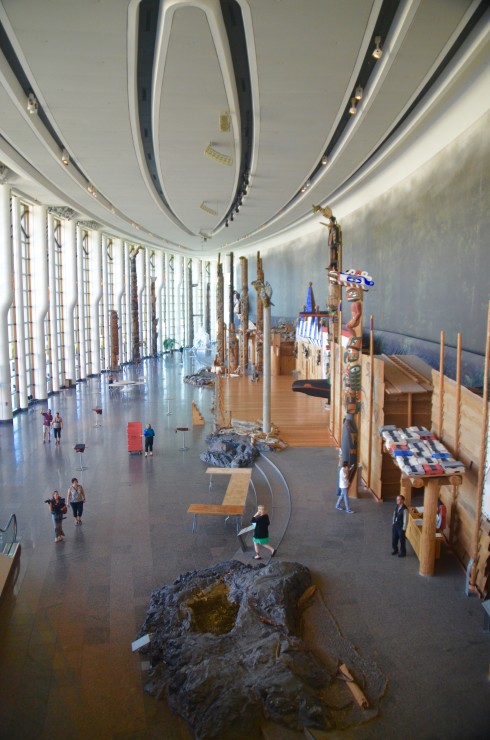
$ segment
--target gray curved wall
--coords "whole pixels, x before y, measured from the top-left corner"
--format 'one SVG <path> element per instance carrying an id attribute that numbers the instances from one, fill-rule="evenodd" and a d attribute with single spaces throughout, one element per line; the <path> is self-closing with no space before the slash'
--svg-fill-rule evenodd
<path id="1" fill-rule="evenodd" d="M 376 286 L 365 295 L 364 326 L 368 327 L 369 313 L 374 315 L 376 328 L 381 331 L 438 343 L 441 330 L 445 330 L 447 346 L 456 346 L 458 330 L 462 333 L 463 349 L 480 355 L 484 354 L 488 303 L 490 295 L 490 205 L 489 190 L 490 168 L 490 114 L 483 117 L 466 132 L 407 179 L 364 207 L 341 219 L 343 234 L 343 266 L 367 270 L 373 277 Z M 263 257 L 265 276 L 273 285 L 274 319 L 295 317 L 305 304 L 308 281 L 312 280 L 316 301 L 324 310 L 326 302 L 327 230 L 319 226 L 318 233 L 267 252 Z M 251 281 L 255 276 L 254 258 L 249 256 L 249 273 Z"/>

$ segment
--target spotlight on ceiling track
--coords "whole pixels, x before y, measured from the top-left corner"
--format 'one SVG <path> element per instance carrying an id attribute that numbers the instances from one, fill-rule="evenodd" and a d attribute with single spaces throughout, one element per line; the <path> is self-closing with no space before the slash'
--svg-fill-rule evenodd
<path id="1" fill-rule="evenodd" d="M 363 95 L 363 90 L 362 86 L 357 86 L 355 90 L 355 94 L 354 96 L 357 101 L 359 101 L 362 99 Z"/>
<path id="2" fill-rule="evenodd" d="M 225 227 L 228 228 L 229 226 L 228 218 L 225 222 Z"/>
<path id="3" fill-rule="evenodd" d="M 382 37 L 378 36 L 374 38 L 375 44 L 375 48 L 372 53 L 372 57 L 377 60 L 379 60 L 382 56 L 383 52 L 380 45 L 381 43 L 381 38 Z"/>
<path id="4" fill-rule="evenodd" d="M 326 166 L 328 161 L 327 156 L 323 156 L 321 162 L 322 166 Z"/>
<path id="5" fill-rule="evenodd" d="M 230 221 L 233 221 L 234 219 L 234 217 L 233 212 L 230 216 Z"/>
<path id="6" fill-rule="evenodd" d="M 348 112 L 349 112 L 350 115 L 356 115 L 357 113 L 356 101 L 355 97 L 351 99 L 351 105 Z"/>
<path id="7" fill-rule="evenodd" d="M 61 160 L 64 165 L 67 166 L 69 165 L 70 159 L 69 155 L 66 149 L 63 149 L 61 157 Z"/>
<path id="8" fill-rule="evenodd" d="M 38 113 L 38 103 L 36 98 L 34 94 L 30 92 L 27 98 L 27 110 L 29 114 L 34 115 Z"/>

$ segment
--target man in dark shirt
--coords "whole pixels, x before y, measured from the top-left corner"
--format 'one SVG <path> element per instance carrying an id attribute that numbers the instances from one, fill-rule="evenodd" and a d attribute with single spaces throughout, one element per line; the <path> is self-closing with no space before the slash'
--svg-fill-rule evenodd
<path id="1" fill-rule="evenodd" d="M 405 534 L 408 522 L 408 510 L 405 504 L 405 498 L 403 495 L 399 495 L 396 500 L 396 504 L 393 517 L 392 532 L 392 555 L 397 555 L 400 557 L 406 557 L 406 538 Z M 400 551 L 398 554 L 398 543 L 400 543 Z"/>

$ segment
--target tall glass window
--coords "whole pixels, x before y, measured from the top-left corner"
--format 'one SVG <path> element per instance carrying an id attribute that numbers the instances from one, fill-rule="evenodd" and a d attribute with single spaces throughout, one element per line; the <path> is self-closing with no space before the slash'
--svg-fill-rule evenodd
<path id="1" fill-rule="evenodd" d="M 64 334 L 63 283 L 62 241 L 62 225 L 60 220 L 55 220 L 53 232 L 54 234 L 54 262 L 55 282 L 54 286 L 49 287 L 55 291 L 56 316 L 52 318 L 52 332 L 53 330 L 53 323 L 57 335 L 58 353 L 58 366 L 57 370 L 60 383 L 64 382 L 65 374 L 65 357 Z"/>
<path id="2" fill-rule="evenodd" d="M 83 231 L 82 238 L 82 281 L 84 300 L 84 310 L 85 346 L 80 350 L 85 352 L 87 372 L 92 372 L 91 335 L 91 319 L 90 288 L 90 260 L 89 235 L 87 231 Z"/>
<path id="3" fill-rule="evenodd" d="M 10 376 L 12 410 L 15 411 L 19 409 L 19 376 L 17 350 L 16 321 L 15 293 L 12 305 L 8 312 L 8 330 L 9 352 Z"/>
<path id="4" fill-rule="evenodd" d="M 31 272 L 31 260 L 30 213 L 29 208 L 26 204 L 21 204 L 20 225 L 20 240 L 22 264 L 23 321 L 24 323 L 24 338 L 26 369 L 26 383 L 28 402 L 34 398 L 34 359 L 33 336 L 32 311 Z"/>

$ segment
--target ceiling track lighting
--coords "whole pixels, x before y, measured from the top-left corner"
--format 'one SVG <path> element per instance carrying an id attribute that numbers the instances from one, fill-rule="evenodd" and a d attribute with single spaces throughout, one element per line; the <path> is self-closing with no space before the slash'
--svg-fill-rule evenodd
<path id="1" fill-rule="evenodd" d="M 348 112 L 352 116 L 357 114 L 356 99 L 354 96 L 351 100 L 351 105 Z"/>
<path id="2" fill-rule="evenodd" d="M 379 60 L 382 56 L 383 52 L 380 45 L 381 43 L 381 36 L 377 36 L 374 40 L 375 44 L 375 48 L 372 53 L 372 57 L 377 60 Z"/>
<path id="3" fill-rule="evenodd" d="M 209 143 L 204 151 L 205 155 L 213 159 L 220 164 L 228 166 L 232 166 L 233 162 L 233 158 L 230 156 L 224 154 L 217 151 L 212 147 L 211 143 Z"/>
<path id="4" fill-rule="evenodd" d="M 226 111 L 221 113 L 219 117 L 219 128 L 220 132 L 229 132 L 231 128 L 231 117 L 230 112 Z"/>
<path id="5" fill-rule="evenodd" d="M 327 157 L 328 156 L 324 155 L 321 160 L 321 164 L 322 166 L 326 166 L 328 161 Z"/>
<path id="6" fill-rule="evenodd" d="M 70 158 L 68 153 L 66 149 L 63 149 L 62 153 L 61 158 L 62 163 L 66 166 L 68 166 L 70 162 Z"/>
<path id="7" fill-rule="evenodd" d="M 207 213 L 208 214 L 214 216 L 218 215 L 217 211 L 207 206 L 204 201 L 200 204 L 200 209 Z"/>
<path id="8" fill-rule="evenodd" d="M 363 95 L 363 89 L 360 85 L 356 87 L 354 96 L 357 101 L 359 101 L 362 99 Z"/>
<path id="9" fill-rule="evenodd" d="M 34 115 L 38 113 L 38 102 L 34 94 L 33 93 L 29 93 L 27 97 L 27 110 L 29 114 Z"/>

